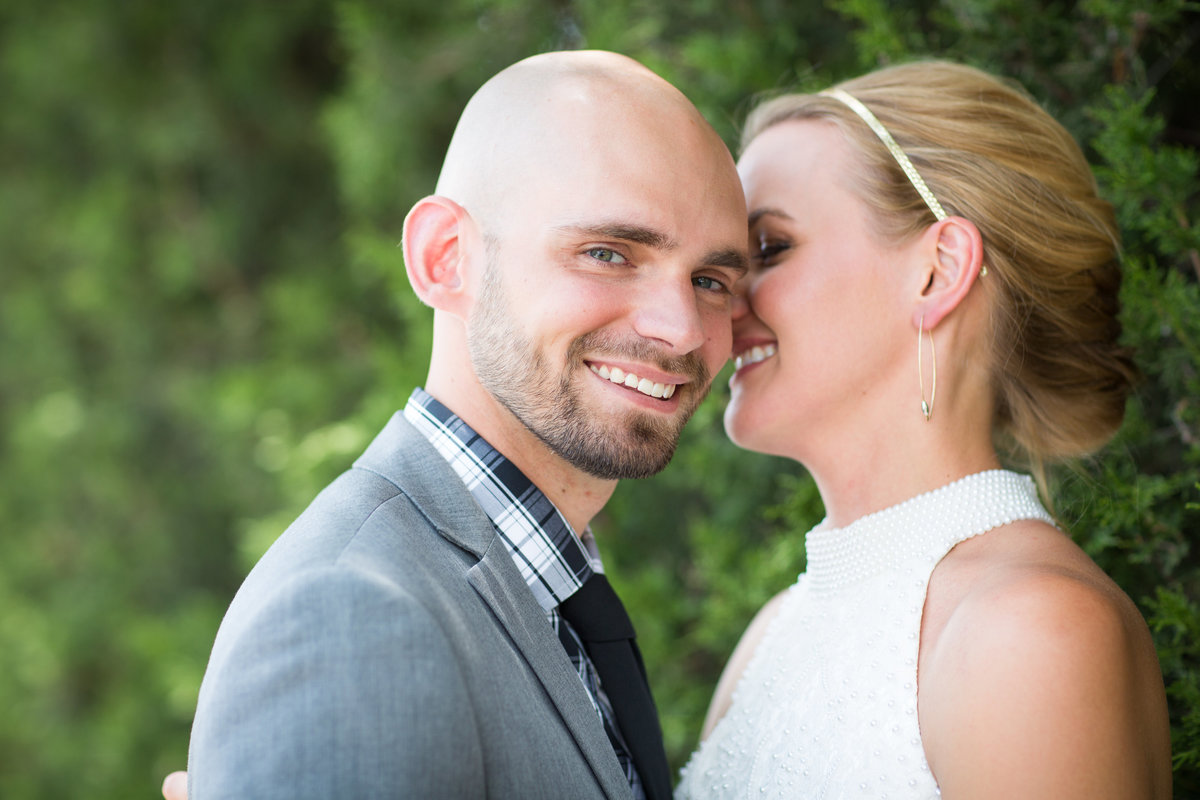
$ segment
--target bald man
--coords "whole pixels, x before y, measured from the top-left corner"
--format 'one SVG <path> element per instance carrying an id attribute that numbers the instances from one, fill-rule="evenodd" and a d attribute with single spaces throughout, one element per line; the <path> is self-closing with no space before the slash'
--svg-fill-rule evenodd
<path id="1" fill-rule="evenodd" d="M 650 476 L 668 463 L 684 424 L 730 353 L 730 287 L 745 269 L 746 211 L 734 163 L 720 139 L 681 93 L 634 61 L 611 53 L 579 52 L 538 55 L 506 69 L 481 88 L 461 115 L 434 194 L 417 202 L 404 223 L 404 257 L 413 290 L 435 313 L 429 377 L 348 471 L 325 489 L 257 564 L 235 597 L 219 630 L 199 696 L 188 759 L 192 800 L 212 798 L 666 798 L 671 786 L 656 717 L 624 716 L 639 687 L 609 679 L 576 612 L 603 568 L 587 527 L 622 478 Z"/>

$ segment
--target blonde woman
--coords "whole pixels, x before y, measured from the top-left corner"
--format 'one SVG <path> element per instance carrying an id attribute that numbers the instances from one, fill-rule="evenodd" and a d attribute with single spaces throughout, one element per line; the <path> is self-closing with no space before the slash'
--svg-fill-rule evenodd
<path id="1" fill-rule="evenodd" d="M 782 96 L 759 107 L 748 120 L 740 165 L 750 215 L 753 268 L 733 322 L 736 366 L 725 427 L 739 446 L 796 459 L 814 475 L 828 515 L 807 537 L 807 573 L 759 612 L 725 670 L 705 724 L 705 740 L 683 772 L 679 798 L 1169 798 L 1169 734 L 1162 678 L 1148 631 L 1135 606 L 1072 541 L 1045 507 L 1044 465 L 1089 453 L 1105 443 L 1120 424 L 1134 366 L 1117 341 L 1118 233 L 1080 149 L 1066 131 L 1019 89 L 971 68 L 934 61 L 879 70 L 819 94 Z M 1034 478 L 1004 470 L 998 451 L 1018 455 Z"/>

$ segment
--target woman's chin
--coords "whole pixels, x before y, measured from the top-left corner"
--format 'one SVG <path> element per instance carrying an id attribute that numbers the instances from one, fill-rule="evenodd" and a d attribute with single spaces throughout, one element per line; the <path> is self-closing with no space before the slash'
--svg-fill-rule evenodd
<path id="1" fill-rule="evenodd" d="M 760 437 L 755 434 L 760 430 L 745 412 L 744 408 L 735 399 L 726 407 L 723 418 L 726 435 L 734 444 L 743 449 L 759 452 L 764 452 L 763 448 L 756 445 Z"/>

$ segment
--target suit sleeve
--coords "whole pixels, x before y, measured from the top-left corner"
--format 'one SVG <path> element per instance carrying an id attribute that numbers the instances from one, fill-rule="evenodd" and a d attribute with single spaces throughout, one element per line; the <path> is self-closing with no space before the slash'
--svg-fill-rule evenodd
<path id="1" fill-rule="evenodd" d="M 223 643 L 219 639 L 201 694 L 189 757 L 190 799 L 271 798 L 481 797 L 486 794 L 478 727 L 470 697 L 450 640 L 430 611 L 394 584 L 362 572 L 329 567 L 296 577 L 248 612 Z"/>

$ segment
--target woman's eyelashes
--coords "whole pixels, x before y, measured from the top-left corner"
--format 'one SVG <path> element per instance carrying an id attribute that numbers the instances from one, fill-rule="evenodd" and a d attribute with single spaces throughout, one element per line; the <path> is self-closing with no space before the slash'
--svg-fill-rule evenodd
<path id="1" fill-rule="evenodd" d="M 758 266 L 771 266 L 776 263 L 781 255 L 791 249 L 793 245 L 791 241 L 785 238 L 777 237 L 762 233 L 753 238 L 751 250 L 751 255 Z"/>

